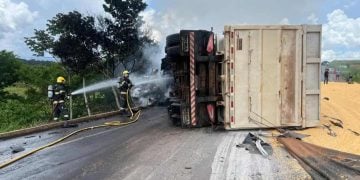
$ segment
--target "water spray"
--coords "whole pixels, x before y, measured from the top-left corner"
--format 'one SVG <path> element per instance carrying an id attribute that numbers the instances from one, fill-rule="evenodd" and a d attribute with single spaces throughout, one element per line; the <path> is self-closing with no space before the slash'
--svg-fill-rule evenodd
<path id="1" fill-rule="evenodd" d="M 118 85 L 118 78 L 113 78 L 115 79 L 111 79 L 99 82 L 88 86 L 84 88 L 79 89 L 71 93 L 72 96 L 82 94 L 85 92 L 92 92 L 116 86 Z M 173 78 L 171 77 L 160 77 L 155 78 L 149 77 L 149 79 L 146 79 L 146 77 L 144 81 L 144 77 L 137 77 L 133 78 L 129 78 L 136 84 L 133 86 L 137 86 L 145 84 L 164 83 L 165 83 L 171 80 Z"/>

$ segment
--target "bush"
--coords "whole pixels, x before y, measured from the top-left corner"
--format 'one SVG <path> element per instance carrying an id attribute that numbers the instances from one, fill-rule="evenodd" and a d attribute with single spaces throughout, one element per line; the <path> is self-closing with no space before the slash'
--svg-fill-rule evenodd
<path id="1" fill-rule="evenodd" d="M 49 104 L 45 101 L 38 101 L 38 103 L 34 103 L 30 101 L 18 99 L 14 99 L 4 102 L 0 102 L 0 132 L 4 132 L 18 129 L 36 125 L 43 122 L 47 122 L 49 120 L 51 113 L 51 108 Z"/>

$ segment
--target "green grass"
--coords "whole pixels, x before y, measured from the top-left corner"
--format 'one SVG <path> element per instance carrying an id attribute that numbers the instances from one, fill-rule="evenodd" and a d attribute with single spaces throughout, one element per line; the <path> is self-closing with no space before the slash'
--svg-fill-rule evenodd
<path id="1" fill-rule="evenodd" d="M 5 102 L 0 102 L 0 132 L 5 132 L 32 126 L 39 124 L 48 122 L 50 118 L 51 108 L 46 101 L 39 99 L 37 102 L 21 100 L 9 100 Z"/>
<path id="2" fill-rule="evenodd" d="M 6 91 L 11 94 L 15 94 L 22 97 L 26 97 L 26 92 L 28 89 L 28 88 L 22 85 L 13 85 L 15 86 L 6 87 L 5 90 Z"/>

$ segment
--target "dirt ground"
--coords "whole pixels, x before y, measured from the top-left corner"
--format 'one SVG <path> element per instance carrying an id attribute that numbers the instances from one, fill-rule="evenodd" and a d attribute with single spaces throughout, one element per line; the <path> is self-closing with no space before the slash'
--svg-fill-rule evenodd
<path id="1" fill-rule="evenodd" d="M 319 127 L 315 128 L 311 128 L 304 130 L 298 132 L 312 136 L 303 139 L 304 141 L 325 147 L 341 151 L 360 155 L 360 133 L 360 122 L 360 84 L 350 84 L 338 82 L 330 82 L 327 85 L 321 84 L 321 122 Z M 330 121 L 337 123 L 342 123 L 343 128 L 333 125 Z M 330 125 L 330 128 L 333 132 L 331 136 L 328 129 L 323 126 L 326 125 Z"/>

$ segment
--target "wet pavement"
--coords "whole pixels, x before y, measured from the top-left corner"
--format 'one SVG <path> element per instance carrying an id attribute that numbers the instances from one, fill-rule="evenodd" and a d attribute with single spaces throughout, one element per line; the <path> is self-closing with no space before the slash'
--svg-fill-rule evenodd
<path id="1" fill-rule="evenodd" d="M 138 122 L 128 126 L 97 129 L 87 131 L 74 136 L 59 144 L 41 151 L 0 170 L 0 179 L 121 179 L 254 179 L 304 179 L 309 177 L 296 161 L 281 146 L 273 146 L 275 152 L 270 157 L 265 158 L 259 154 L 250 153 L 243 148 L 235 147 L 242 142 L 249 131 L 215 131 L 210 128 L 184 129 L 171 125 L 165 107 L 154 107 L 143 111 Z M 7 159 L 12 158 L 64 136 L 77 129 L 91 126 L 114 120 L 121 120 L 126 117 L 116 116 L 108 119 L 103 119 L 93 122 L 80 124 L 79 128 L 58 129 L 11 139 L 4 141 L 0 141 L 0 163 Z M 12 155 L 10 145 L 23 145 L 25 151 Z"/>

